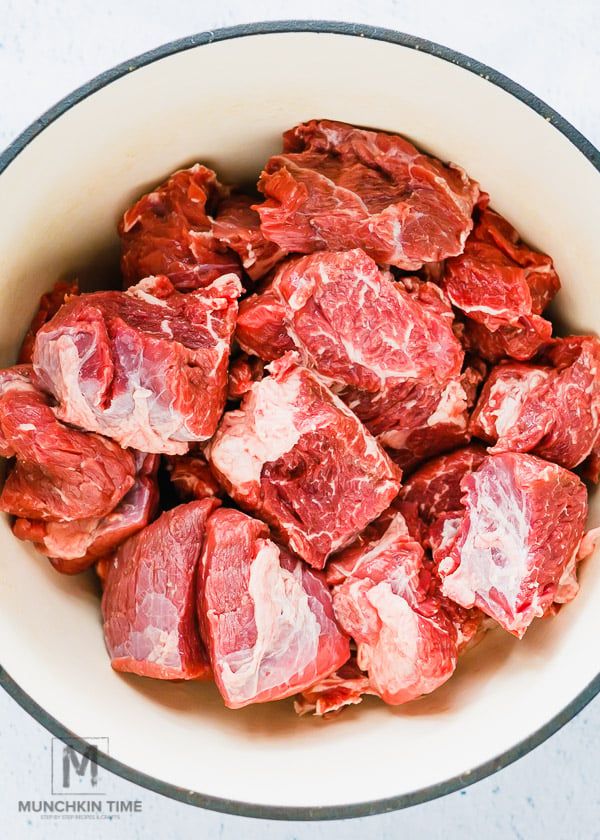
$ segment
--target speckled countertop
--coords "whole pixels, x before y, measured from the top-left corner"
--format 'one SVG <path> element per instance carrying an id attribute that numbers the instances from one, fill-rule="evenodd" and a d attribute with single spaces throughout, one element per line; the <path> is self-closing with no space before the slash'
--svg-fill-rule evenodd
<path id="1" fill-rule="evenodd" d="M 473 3 L 461 0 L 305 0 L 301 3 L 287 0 L 231 0 L 216 4 L 195 0 L 139 0 L 94 2 L 90 0 L 0 0 L 0 147 L 4 147 L 39 114 L 71 90 L 108 67 L 159 44 L 195 32 L 259 19 L 318 18 L 356 21 L 393 28 L 432 39 L 470 55 L 498 69 L 540 96 L 583 132 L 596 146 L 600 146 L 600 112 L 597 89 L 600 76 L 600 6 L 596 0 L 527 0 Z M 600 697 L 591 703 L 579 716 L 532 753 L 501 772 L 459 793 L 401 812 L 353 821 L 305 824 L 250 820 L 197 810 L 146 791 L 106 773 L 104 783 L 108 799 L 140 801 L 141 811 L 104 821 L 51 819 L 18 812 L 18 800 L 45 798 L 49 793 L 51 736 L 15 704 L 6 693 L 0 691 L 0 826 L 5 840 L 108 837 L 120 840 L 161 837 L 239 840 L 362 840 L 366 837 L 460 840 L 479 836 L 489 840 L 555 838 L 574 840 L 600 838 Z M 595 652 L 597 640 L 590 640 L 590 652 Z"/>

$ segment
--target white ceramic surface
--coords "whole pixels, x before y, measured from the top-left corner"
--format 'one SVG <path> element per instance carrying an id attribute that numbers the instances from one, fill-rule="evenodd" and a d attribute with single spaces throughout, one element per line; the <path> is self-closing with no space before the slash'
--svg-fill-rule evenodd
<path id="1" fill-rule="evenodd" d="M 0 176 L 0 203 L 12 211 L 0 220 L 0 362 L 10 363 L 38 297 L 58 276 L 78 274 L 92 283 L 114 277 L 116 248 L 115 223 L 127 202 L 175 168 L 199 159 L 214 165 L 225 179 L 253 180 L 266 156 L 278 147 L 280 131 L 306 118 L 322 116 L 399 131 L 441 157 L 460 163 L 491 192 L 494 206 L 509 217 L 527 239 L 553 255 L 565 286 L 556 308 L 573 331 L 599 330 L 600 304 L 594 299 L 595 235 L 600 208 L 600 176 L 574 145 L 532 109 L 479 76 L 439 58 L 395 44 L 342 35 L 289 33 L 250 36 L 206 45 L 161 59 L 117 80 L 71 108 L 32 141 Z M 401 796 L 470 772 L 529 737 L 584 691 L 600 669 L 589 642 L 600 630 L 600 570 L 589 562 L 583 570 L 581 595 L 554 620 L 538 622 L 521 643 L 496 633 L 464 658 L 455 677 L 440 692 L 395 710 L 369 701 L 332 722 L 295 718 L 288 702 L 232 712 L 225 710 L 212 687 L 164 684 L 113 674 L 105 653 L 93 580 L 61 578 L 31 550 L 14 540 L 5 521 L 0 528 L 0 663 L 25 693 L 67 728 L 82 736 L 109 735 L 112 758 L 156 779 L 212 797 L 272 807 L 335 807 Z M 600 504 L 591 507 L 593 524 L 600 522 Z"/>

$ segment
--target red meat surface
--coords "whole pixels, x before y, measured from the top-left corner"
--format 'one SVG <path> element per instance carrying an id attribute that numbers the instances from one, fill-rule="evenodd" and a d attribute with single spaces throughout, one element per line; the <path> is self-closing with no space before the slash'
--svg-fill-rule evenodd
<path id="1" fill-rule="evenodd" d="M 240 304 L 235 333 L 235 338 L 240 346 L 246 353 L 256 356 L 265 361 L 271 361 L 281 357 L 287 352 L 294 349 L 294 343 L 288 334 L 284 320 L 285 308 L 269 284 L 265 289 L 242 300 Z"/>
<path id="2" fill-rule="evenodd" d="M 294 701 L 295 712 L 301 716 L 310 713 L 319 716 L 331 716 L 349 705 L 355 705 L 361 702 L 364 695 L 377 693 L 370 686 L 368 676 L 358 668 L 355 656 L 336 671 L 312 685 L 297 696 Z"/>
<path id="3" fill-rule="evenodd" d="M 256 514 L 273 526 L 280 540 L 314 567 L 321 568 L 330 554 L 351 542 L 367 524 L 378 516 L 399 492 L 399 472 L 358 419 L 329 391 L 315 374 L 297 364 L 293 353 L 270 365 L 271 375 L 254 384 L 242 402 L 240 410 L 227 412 L 215 436 L 207 448 L 207 455 L 213 469 L 228 492 L 240 506 Z"/>
<path id="4" fill-rule="evenodd" d="M 233 400 L 239 400 L 249 391 L 253 383 L 263 378 L 264 374 L 264 363 L 262 359 L 243 353 L 230 363 L 228 385 L 228 399 Z"/>
<path id="5" fill-rule="evenodd" d="M 238 257 L 212 234 L 212 217 L 219 201 L 228 195 L 228 189 L 219 184 L 215 172 L 197 163 L 193 168 L 176 172 L 164 183 L 137 201 L 124 215 L 119 227 L 122 244 L 121 265 L 125 286 L 133 285 L 148 276 L 166 275 L 178 290 L 185 292 L 207 286 L 223 274 L 231 273 L 242 274 Z"/>
<path id="6" fill-rule="evenodd" d="M 267 525 L 236 510 L 221 509 L 212 514 L 208 521 L 200 565 L 199 594 L 199 620 L 209 653 L 215 680 L 228 708 L 238 708 L 253 703 L 282 699 L 300 691 L 339 668 L 350 657 L 349 642 L 335 624 L 331 596 L 321 577 L 271 541 Z"/>
<path id="7" fill-rule="evenodd" d="M 148 278 L 126 292 L 98 292 L 71 299 L 37 334 L 34 353 L 34 368 L 42 384 L 58 402 L 56 413 L 61 420 L 113 438 L 121 444 L 142 451 L 171 454 L 184 454 L 192 442 L 205 440 L 213 434 L 225 403 L 229 352 L 241 286 L 237 277 L 228 274 L 200 291 L 184 295 L 176 291 L 166 277 Z"/>
<path id="8" fill-rule="evenodd" d="M 252 206 L 256 201 L 250 196 L 237 192 L 222 200 L 219 204 L 213 227 L 213 233 L 216 239 L 236 253 L 240 259 L 243 267 L 252 280 L 257 280 L 265 276 L 286 254 L 274 243 L 265 238 L 260 226 L 260 218 L 257 212 Z"/>
<path id="9" fill-rule="evenodd" d="M 452 330 L 453 313 L 441 298 L 435 286 L 425 290 L 418 283 L 416 293 L 410 294 L 401 284 L 397 283 L 360 249 L 345 252 L 323 252 L 286 262 L 278 271 L 273 282 L 273 290 L 283 303 L 287 331 L 301 354 L 304 363 L 332 381 L 338 391 L 346 385 L 377 396 L 385 403 L 394 387 L 409 380 L 430 380 L 443 384 L 462 369 L 463 351 Z"/>
<path id="10" fill-rule="evenodd" d="M 14 523 L 13 532 L 19 539 L 32 541 L 38 551 L 49 557 L 54 568 L 61 573 L 76 574 L 90 567 L 98 558 L 111 553 L 124 541 L 147 525 L 154 516 L 158 507 L 158 491 L 156 478 L 159 456 L 133 452 L 136 462 L 136 472 L 135 483 L 111 512 L 102 517 L 91 517 L 71 521 L 51 520 L 47 521 L 19 518 Z"/>
<path id="11" fill-rule="evenodd" d="M 156 521 L 128 540 L 120 547 L 108 569 L 102 603 L 105 641 L 113 669 L 161 679 L 196 679 L 209 677 L 210 673 L 207 657 L 198 632 L 196 613 L 196 590 L 197 568 L 204 538 L 207 517 L 220 503 L 214 499 L 206 499 L 179 506 L 162 514 Z"/>
<path id="12" fill-rule="evenodd" d="M 600 340 L 590 336 L 575 336 L 564 339 L 556 339 L 545 353 L 545 360 L 553 366 L 516 363 L 501 365 L 493 369 L 484 387 L 471 420 L 471 432 L 493 444 L 489 452 L 531 452 L 570 469 L 582 463 L 593 451 L 600 433 Z"/>
<path id="13" fill-rule="evenodd" d="M 389 428 L 377 435 L 379 441 L 398 465 L 408 472 L 425 460 L 468 443 L 471 436 L 468 429 L 470 411 L 475 401 L 477 389 L 483 377 L 482 371 L 475 367 L 467 367 L 464 373 L 452 379 L 443 387 L 432 384 L 427 385 L 417 382 L 407 383 L 406 388 L 399 391 L 396 396 L 396 401 L 390 402 L 381 413 L 376 426 L 366 419 L 367 426 L 375 432 L 381 427 L 383 421 L 388 420 Z M 358 410 L 351 404 L 354 411 Z"/>
<path id="14" fill-rule="evenodd" d="M 267 201 L 257 206 L 264 235 L 288 252 L 311 253 L 318 250 L 344 250 L 360 247 L 378 262 L 412 270 L 427 262 L 434 262 L 462 252 L 465 240 L 472 227 L 471 215 L 480 189 L 460 168 L 420 153 L 411 143 L 398 135 L 366 130 L 337 122 L 311 120 L 284 133 L 283 153 L 272 157 L 267 164 L 258 184 Z"/>
<path id="15" fill-rule="evenodd" d="M 402 501 L 416 504 L 419 516 L 428 525 L 432 525 L 440 516 L 449 512 L 462 511 L 462 497 L 461 482 L 465 475 L 478 468 L 486 456 L 485 448 L 478 444 L 474 444 L 430 460 L 405 480 L 399 496 Z"/>
<path id="16" fill-rule="evenodd" d="M 165 456 L 164 461 L 169 478 L 180 500 L 184 502 L 206 498 L 223 496 L 224 492 L 211 470 L 202 452 L 195 452 L 184 455 Z"/>
<path id="17" fill-rule="evenodd" d="M 282 263 L 267 293 L 247 303 L 253 318 L 244 320 L 241 343 L 264 356 L 278 357 L 288 343 L 280 339 L 284 335 L 301 353 L 304 364 L 320 373 L 339 396 L 392 453 L 399 465 L 408 467 L 433 454 L 466 443 L 468 416 L 481 375 L 474 367 L 461 374 L 463 350 L 453 331 L 454 314 L 437 287 L 408 277 L 398 284 L 359 248 L 348 252 L 322 252 Z M 265 322 L 269 325 L 268 336 L 277 335 L 277 341 L 262 341 Z"/>
<path id="18" fill-rule="evenodd" d="M 473 231 L 467 240 L 462 254 L 446 260 L 442 286 L 453 305 L 466 315 L 465 338 L 468 347 L 481 356 L 494 361 L 504 356 L 521 360 L 530 359 L 551 335 L 551 324 L 539 317 L 561 286 L 550 257 L 532 250 L 521 241 L 518 233 L 502 216 L 487 208 L 481 212 Z"/>
<path id="19" fill-rule="evenodd" d="M 15 456 L 16 460 L 9 473 L 0 496 L 0 509 L 15 516 L 42 520 L 57 519 L 69 521 L 89 517 L 103 517 L 112 511 L 134 484 L 135 466 L 133 455 L 106 438 L 68 427 L 57 419 L 47 396 L 36 386 L 31 366 L 23 365 L 0 371 L 0 454 L 6 457 Z"/>
<path id="20" fill-rule="evenodd" d="M 335 558 L 334 563 L 343 581 L 332 588 L 335 615 L 341 627 L 357 643 L 357 663 L 359 668 L 367 672 L 370 685 L 385 702 L 395 705 L 407 702 L 436 689 L 453 674 L 457 659 L 457 632 L 451 617 L 446 613 L 442 600 L 430 591 L 430 579 L 424 564 L 425 556 L 421 545 L 413 540 L 400 513 L 396 513 L 381 537 L 364 545 L 348 549 Z"/>
<path id="21" fill-rule="evenodd" d="M 520 639 L 535 617 L 542 616 L 554 601 L 563 575 L 576 556 L 582 539 L 587 510 L 586 488 L 576 475 L 554 464 L 527 454 L 506 453 L 486 457 L 477 470 L 467 475 L 462 482 L 464 514 L 439 566 L 443 594 L 466 608 L 476 606 Z"/>
<path id="22" fill-rule="evenodd" d="M 65 302 L 71 297 L 79 294 L 79 289 L 77 281 L 69 282 L 57 281 L 51 291 L 41 296 L 38 310 L 33 319 L 23 341 L 18 358 L 18 364 L 30 364 L 32 360 L 34 344 L 37 333 L 45 323 L 51 319 Z"/>

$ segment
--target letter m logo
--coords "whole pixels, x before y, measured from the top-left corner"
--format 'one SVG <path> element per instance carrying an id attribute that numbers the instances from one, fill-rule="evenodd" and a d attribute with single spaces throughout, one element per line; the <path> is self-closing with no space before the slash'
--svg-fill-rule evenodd
<path id="1" fill-rule="evenodd" d="M 102 795 L 100 788 L 101 774 L 99 770 L 99 752 L 108 753 L 108 738 L 88 738 L 80 740 L 74 738 L 63 741 L 52 739 L 52 793 L 64 795 Z"/>
<path id="2" fill-rule="evenodd" d="M 89 774 L 91 787 L 96 787 L 98 780 L 98 750 L 96 746 L 88 745 L 82 754 L 78 753 L 70 745 L 64 745 L 63 749 L 62 776 L 62 785 L 65 790 L 71 788 L 71 769 L 80 777 L 84 777 L 87 771 Z"/>

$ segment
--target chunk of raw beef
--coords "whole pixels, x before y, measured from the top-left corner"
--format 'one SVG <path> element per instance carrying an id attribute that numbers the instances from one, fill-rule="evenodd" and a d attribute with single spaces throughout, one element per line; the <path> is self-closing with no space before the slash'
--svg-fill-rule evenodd
<path id="1" fill-rule="evenodd" d="M 240 302 L 235 334 L 235 338 L 240 346 L 246 353 L 256 356 L 265 361 L 271 361 L 281 357 L 287 352 L 294 349 L 294 343 L 288 334 L 284 321 L 285 309 L 278 296 L 269 284 L 265 289 L 246 298 Z"/>
<path id="2" fill-rule="evenodd" d="M 242 402 L 240 410 L 227 412 L 215 436 L 207 448 L 207 455 L 213 469 L 228 492 L 240 506 L 258 515 L 274 527 L 280 539 L 292 550 L 316 568 L 322 568 L 328 556 L 351 542 L 367 524 L 378 516 L 399 492 L 399 473 L 372 436 L 338 398 L 331 394 L 316 374 L 297 364 L 293 353 L 270 365 L 271 375 L 254 384 Z"/>
<path id="3" fill-rule="evenodd" d="M 221 243 L 237 253 L 244 269 L 252 280 L 257 280 L 265 276 L 286 254 L 274 243 L 265 238 L 260 226 L 260 218 L 257 212 L 252 206 L 256 201 L 250 196 L 237 192 L 222 200 L 219 204 L 213 227 L 213 234 Z"/>
<path id="4" fill-rule="evenodd" d="M 17 458 L 9 473 L 0 496 L 0 509 L 15 516 L 42 520 L 57 519 L 69 521 L 89 517 L 103 517 L 112 511 L 134 484 L 135 467 L 133 455 L 106 438 L 68 427 L 57 419 L 48 397 L 36 384 L 31 366 L 23 365 L 0 371 L 0 456 Z"/>
<path id="5" fill-rule="evenodd" d="M 105 640 L 113 669 L 161 679 L 195 679 L 208 677 L 210 673 L 207 655 L 198 632 L 196 612 L 196 592 L 197 568 L 204 538 L 207 518 L 220 502 L 214 499 L 206 499 L 179 506 L 162 514 L 156 521 L 121 545 L 109 567 L 102 602 Z"/>
<path id="6" fill-rule="evenodd" d="M 49 557 L 54 568 L 61 573 L 76 574 L 90 567 L 98 558 L 111 553 L 128 538 L 146 526 L 155 514 L 158 506 L 158 490 L 156 478 L 159 458 L 155 455 L 133 452 L 136 463 L 135 483 L 112 511 L 103 517 L 91 517 L 70 521 L 52 520 L 48 521 L 18 518 L 13 525 L 13 532 L 19 539 L 32 541 L 39 552 Z"/>
<path id="7" fill-rule="evenodd" d="M 297 714 L 301 716 L 310 713 L 319 716 L 330 716 L 340 711 L 348 705 L 356 705 L 362 701 L 363 696 L 377 694 L 370 686 L 368 676 L 358 668 L 354 656 L 338 670 L 302 691 L 294 700 L 294 708 Z"/>
<path id="8" fill-rule="evenodd" d="M 184 455 L 165 456 L 164 462 L 169 478 L 175 489 L 177 495 L 181 501 L 190 501 L 213 497 L 220 497 L 226 495 L 213 474 L 202 452 L 195 452 Z"/>
<path id="9" fill-rule="evenodd" d="M 229 275 L 219 278 L 202 290 L 185 295 L 176 291 L 166 277 L 147 278 L 125 292 L 112 291 L 82 295 L 69 301 L 37 334 L 34 353 L 34 368 L 42 384 L 55 398 L 58 404 L 56 412 L 60 419 L 91 431 L 99 432 L 139 451 L 173 454 L 185 454 L 190 443 L 207 439 L 214 433 L 225 403 L 229 354 L 241 285 L 237 277 Z"/>
<path id="10" fill-rule="evenodd" d="M 442 299 L 437 287 L 416 284 L 416 291 L 411 294 L 387 272 L 381 272 L 376 263 L 359 248 L 344 252 L 324 252 L 288 261 L 278 270 L 273 282 L 273 290 L 283 303 L 287 331 L 301 355 L 304 363 L 332 381 L 338 391 L 346 386 L 380 396 L 382 403 L 397 384 L 412 380 L 428 380 L 442 384 L 460 372 L 463 356 L 462 348 L 452 329 L 454 317 L 451 309 Z"/>
<path id="11" fill-rule="evenodd" d="M 469 348 L 491 361 L 507 356 L 520 360 L 530 359 L 551 336 L 551 324 L 539 316 L 561 287 L 550 257 L 532 250 L 521 241 L 518 233 L 502 216 L 486 208 L 481 213 L 472 233 L 467 240 L 463 253 L 446 261 L 442 285 L 452 304 L 467 316 L 465 324 L 465 339 Z"/>
<path id="12" fill-rule="evenodd" d="M 40 328 L 54 316 L 63 304 L 71 297 L 79 294 L 78 281 L 69 282 L 57 281 L 50 292 L 46 293 L 41 296 L 38 310 L 35 315 L 26 334 L 21 347 L 18 359 L 18 364 L 30 364 L 32 360 L 35 338 Z"/>
<path id="13" fill-rule="evenodd" d="M 323 252 L 285 262 L 277 272 L 268 294 L 278 296 L 281 306 L 268 306 L 269 323 L 279 322 L 302 356 L 304 363 L 325 377 L 330 386 L 391 452 L 401 466 L 411 466 L 423 458 L 468 441 L 468 412 L 481 376 L 474 367 L 461 374 L 463 350 L 453 331 L 454 316 L 451 308 L 436 286 L 408 277 L 398 284 L 359 248 L 345 253 Z M 260 344 L 261 306 L 258 299 L 253 313 L 260 316 L 252 328 L 256 349 Z M 268 353 L 273 344 L 267 341 L 259 352 Z"/>
<path id="14" fill-rule="evenodd" d="M 199 591 L 199 620 L 208 649 L 215 680 L 228 708 L 238 708 L 253 703 L 282 699 L 300 691 L 339 668 L 350 657 L 349 642 L 335 624 L 331 596 L 322 578 L 269 539 L 269 530 L 265 524 L 236 510 L 221 509 L 209 517 L 200 564 Z"/>
<path id="15" fill-rule="evenodd" d="M 122 244 L 121 265 L 125 286 L 133 285 L 148 276 L 166 275 L 178 290 L 185 292 L 207 286 L 222 275 L 230 273 L 242 274 L 237 256 L 214 236 L 212 230 L 212 217 L 219 201 L 227 196 L 229 191 L 219 183 L 214 172 L 199 163 L 189 169 L 177 171 L 164 183 L 137 201 L 124 215 L 119 227 Z"/>
<path id="16" fill-rule="evenodd" d="M 233 400 L 239 400 L 249 391 L 253 383 L 263 378 L 264 374 L 264 361 L 256 356 L 250 356 L 246 353 L 242 353 L 232 362 L 229 369 L 228 390 L 228 399 Z"/>
<path id="17" fill-rule="evenodd" d="M 357 663 L 359 668 L 367 672 L 370 685 L 385 702 L 396 705 L 407 702 L 436 689 L 453 674 L 457 659 L 457 631 L 440 598 L 429 591 L 429 575 L 423 577 L 425 556 L 421 545 L 413 540 L 400 513 L 396 513 L 380 538 L 357 548 L 352 546 L 333 560 L 344 580 L 333 588 L 334 611 L 340 626 L 357 643 Z"/>
<path id="18" fill-rule="evenodd" d="M 468 446 L 430 460 L 405 480 L 399 496 L 402 501 L 416 504 L 419 516 L 428 525 L 432 525 L 440 516 L 449 512 L 463 512 L 461 483 L 464 476 L 478 468 L 486 457 L 485 448 L 477 443 Z"/>
<path id="19" fill-rule="evenodd" d="M 439 566 L 443 594 L 465 607 L 476 606 L 520 639 L 535 617 L 542 616 L 554 601 L 564 573 L 577 554 L 583 535 L 587 509 L 587 490 L 577 476 L 557 465 L 527 454 L 506 453 L 486 457 L 477 470 L 467 475 L 462 482 L 464 514 Z"/>
<path id="20" fill-rule="evenodd" d="M 376 433 L 380 444 L 384 446 L 394 461 L 406 471 L 412 470 L 424 460 L 468 443 L 470 439 L 469 424 L 470 411 L 475 402 L 477 389 L 484 375 L 480 367 L 470 366 L 461 374 L 449 380 L 445 386 L 410 382 L 396 393 L 397 402 L 391 401 L 384 407 L 374 422 L 365 416 L 364 423 Z M 357 411 L 356 407 L 351 402 L 350 407 Z"/>
<path id="21" fill-rule="evenodd" d="M 407 270 L 418 269 L 424 262 L 434 262 L 462 252 L 465 240 L 472 227 L 471 215 L 480 190 L 458 166 L 447 165 L 418 151 L 411 143 L 398 135 L 362 129 L 338 122 L 313 120 L 285 132 L 283 153 L 269 159 L 258 185 L 268 200 L 257 206 L 264 235 L 288 252 L 310 253 L 319 250 L 345 250 L 360 247 L 381 264 L 391 264 Z"/>
<path id="22" fill-rule="evenodd" d="M 591 336 L 575 336 L 564 339 L 556 339 L 545 354 L 545 361 L 553 366 L 517 363 L 500 365 L 493 369 L 484 387 L 471 420 L 471 429 L 474 434 L 493 444 L 489 452 L 513 451 L 533 453 L 568 468 L 576 467 L 592 453 L 600 433 L 600 340 Z"/>

